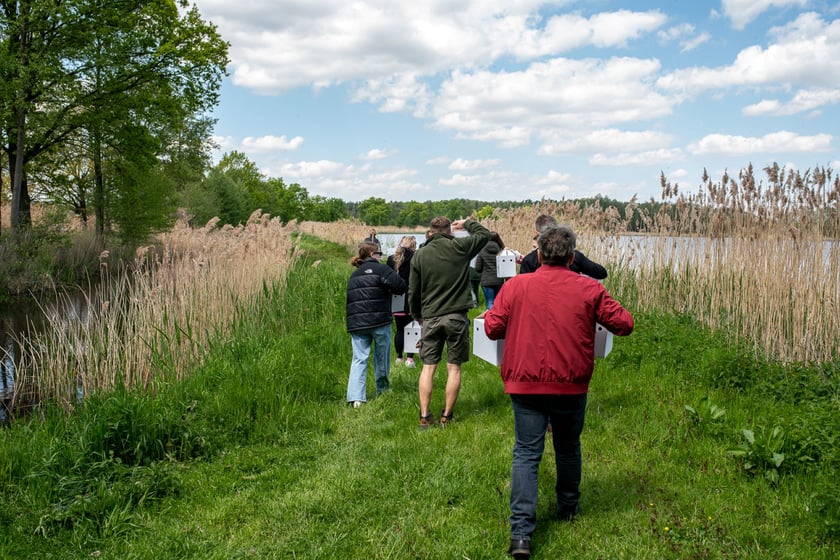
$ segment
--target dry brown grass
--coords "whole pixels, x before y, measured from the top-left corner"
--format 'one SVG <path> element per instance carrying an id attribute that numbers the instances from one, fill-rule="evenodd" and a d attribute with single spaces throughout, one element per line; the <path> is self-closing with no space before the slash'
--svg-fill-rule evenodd
<path id="1" fill-rule="evenodd" d="M 751 169 L 743 170 L 737 181 L 725 175 L 717 184 L 706 176 L 697 194 L 685 195 L 663 178 L 663 200 L 671 205 L 652 216 L 641 212 L 642 232 L 629 232 L 629 219 L 638 208 L 631 202 L 624 216 L 614 208 L 582 207 L 572 203 L 543 202 L 533 208 L 498 211 L 484 225 L 499 232 L 507 244 L 524 252 L 529 249 L 536 217 L 544 212 L 573 227 L 578 234 L 578 247 L 589 257 L 608 266 L 611 275 L 606 284 L 618 298 L 635 309 L 684 313 L 754 344 L 756 351 L 785 362 L 824 362 L 837 360 L 840 341 L 840 182 L 831 170 L 819 169 L 801 174 L 773 167 L 767 169 L 768 185 L 756 180 Z"/>
<path id="2" fill-rule="evenodd" d="M 607 266 L 611 274 L 605 283 L 618 298 L 633 309 L 683 313 L 753 344 L 757 352 L 785 362 L 825 362 L 838 359 L 840 340 L 840 181 L 830 169 L 818 169 L 801 174 L 774 166 L 766 169 L 767 183 L 757 180 L 751 167 L 744 170 L 735 178 L 725 175 L 717 183 L 705 175 L 696 194 L 682 193 L 679 187 L 662 179 L 662 209 L 653 213 L 631 202 L 624 212 L 569 202 L 544 201 L 532 207 L 496 211 L 482 223 L 490 229 L 499 232 L 506 245 L 525 253 L 531 250 L 535 218 L 548 213 L 576 230 L 579 248 L 590 258 Z M 354 222 L 331 224 L 307 223 L 304 231 L 350 247 L 367 235 L 368 227 Z M 636 215 L 642 231 L 632 231 L 631 220 Z"/>
<path id="3" fill-rule="evenodd" d="M 86 393 L 108 391 L 119 385 L 153 387 L 157 381 L 180 377 L 205 354 L 211 342 L 224 335 L 240 310 L 267 285 L 282 280 L 296 256 L 291 237 L 295 224 L 284 225 L 257 210 L 244 226 L 217 228 L 215 218 L 201 229 L 192 229 L 182 220 L 169 232 L 160 236 L 159 245 L 140 248 L 132 266 L 111 275 L 92 298 L 83 317 L 64 317 L 54 310 L 45 310 L 49 318 L 48 328 L 24 346 L 18 369 L 18 399 L 41 401 L 47 398 L 72 407 L 79 391 Z"/>
<path id="4" fill-rule="evenodd" d="M 340 220 L 340 221 L 329 223 L 306 221 L 300 223 L 297 229 L 302 232 L 345 246 L 349 249 L 353 249 L 363 239 L 368 236 L 371 227 L 355 220 Z"/>

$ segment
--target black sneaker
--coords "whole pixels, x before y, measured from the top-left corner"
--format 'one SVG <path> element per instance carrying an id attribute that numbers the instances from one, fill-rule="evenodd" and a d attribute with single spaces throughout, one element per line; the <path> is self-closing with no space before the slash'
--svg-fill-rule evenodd
<path id="1" fill-rule="evenodd" d="M 511 539 L 510 546 L 508 552 L 511 556 L 517 560 L 528 560 L 530 557 L 530 541 L 523 539 Z"/>

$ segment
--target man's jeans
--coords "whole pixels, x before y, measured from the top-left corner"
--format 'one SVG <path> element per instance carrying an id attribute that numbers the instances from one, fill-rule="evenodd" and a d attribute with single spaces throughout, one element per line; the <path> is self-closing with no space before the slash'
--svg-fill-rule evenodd
<path id="1" fill-rule="evenodd" d="M 511 395 L 515 426 L 515 441 L 513 456 L 510 505 L 511 513 L 510 517 L 511 539 L 529 539 L 535 530 L 538 488 L 538 472 L 544 448 L 546 430 L 550 418 L 557 470 L 556 479 L 557 512 L 561 519 L 567 519 L 577 512 L 580 493 L 581 467 L 580 435 L 583 428 L 587 395 Z"/>
<path id="2" fill-rule="evenodd" d="M 347 402 L 357 401 L 366 402 L 366 379 L 369 357 L 373 346 L 373 363 L 376 391 L 377 395 L 389 389 L 389 377 L 391 338 L 391 323 L 382 326 L 350 332 L 351 337 L 353 353 L 347 390 Z"/>

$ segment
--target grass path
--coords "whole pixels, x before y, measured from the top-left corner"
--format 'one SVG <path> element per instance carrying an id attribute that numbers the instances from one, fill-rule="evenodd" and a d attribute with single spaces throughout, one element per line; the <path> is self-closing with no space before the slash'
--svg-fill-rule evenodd
<path id="1" fill-rule="evenodd" d="M 193 376 L 157 396 L 167 411 L 176 410 L 204 450 L 193 459 L 164 461 L 157 467 L 164 491 L 129 508 L 100 509 L 62 524 L 54 515 L 37 524 L 48 508 L 24 487 L 6 482 L 5 489 L 31 501 L 27 507 L 13 506 L 10 495 L 3 499 L 1 557 L 160 559 L 504 559 L 509 536 L 507 523 L 513 420 L 497 369 L 474 357 L 465 367 L 456 423 L 449 428 L 417 431 L 416 369 L 392 368 L 392 391 L 357 410 L 343 404 L 351 351 L 344 327 L 344 287 L 351 270 L 345 250 L 307 237 L 303 245 L 307 252 L 282 289 L 267 290 L 264 307 L 248 312 Z M 784 401 L 755 380 L 746 389 L 720 379 L 790 375 L 747 360 L 739 351 L 684 318 L 642 315 L 632 336 L 615 340 L 613 354 L 596 364 L 583 439 L 582 515 L 571 525 L 553 521 L 553 458 L 547 453 L 541 471 L 537 531 L 533 538 L 533 559 L 839 558 L 840 545 L 827 529 L 839 514 L 819 507 L 816 496 L 829 495 L 836 480 L 837 453 L 828 451 L 814 466 L 784 472 L 778 485 L 748 473 L 726 451 L 742 441 L 741 429 L 803 422 L 801 403 Z M 722 422 L 697 426 L 684 405 L 698 406 L 704 396 L 727 410 Z M 836 429 L 837 381 L 830 381 L 812 413 Z M 432 410 L 442 407 L 445 371 L 438 370 Z M 20 440 L 7 433 L 0 449 Z"/>

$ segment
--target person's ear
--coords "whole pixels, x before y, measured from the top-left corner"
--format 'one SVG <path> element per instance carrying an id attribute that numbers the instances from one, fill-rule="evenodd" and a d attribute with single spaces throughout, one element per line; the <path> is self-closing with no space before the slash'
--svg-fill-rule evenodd
<path id="1" fill-rule="evenodd" d="M 538 247 L 537 249 L 537 254 L 538 262 L 541 264 L 543 264 L 543 257 L 540 249 Z"/>

